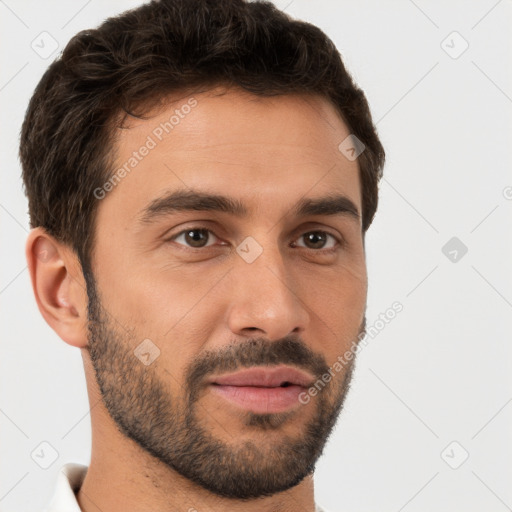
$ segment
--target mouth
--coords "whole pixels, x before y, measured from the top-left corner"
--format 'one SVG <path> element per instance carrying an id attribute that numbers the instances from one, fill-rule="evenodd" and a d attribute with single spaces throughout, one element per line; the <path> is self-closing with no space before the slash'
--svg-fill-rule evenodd
<path id="1" fill-rule="evenodd" d="M 220 396 L 235 406 L 256 413 L 265 414 L 283 412 L 300 405 L 299 398 L 300 393 L 313 384 L 314 378 L 311 374 L 289 366 L 268 367 L 254 367 L 231 374 L 217 376 L 209 380 L 210 388 L 215 394 Z"/>

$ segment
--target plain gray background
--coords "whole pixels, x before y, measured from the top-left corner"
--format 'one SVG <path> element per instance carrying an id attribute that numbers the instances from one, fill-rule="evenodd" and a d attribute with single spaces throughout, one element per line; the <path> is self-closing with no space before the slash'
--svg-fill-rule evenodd
<path id="1" fill-rule="evenodd" d="M 510 144 L 512 139 L 511 0 L 443 1 L 408 0 L 382 1 L 281 0 L 274 2 L 292 15 L 320 26 L 335 42 L 347 67 L 367 95 L 387 157 L 377 216 L 366 237 L 369 286 L 367 318 L 370 327 L 397 300 L 404 309 L 360 351 L 354 382 L 338 425 L 316 469 L 316 500 L 329 511 L 503 511 L 512 508 L 511 468 L 512 394 L 511 342 L 512 181 Z M 0 0 L 0 45 L 1 170 L 0 209 L 2 261 L 0 279 L 1 350 L 0 357 L 0 511 L 26 512 L 43 509 L 53 494 L 57 470 L 68 461 L 89 464 L 91 432 L 85 381 L 80 351 L 65 344 L 45 323 L 35 305 L 23 252 L 28 229 L 27 201 L 23 193 L 17 156 L 19 131 L 28 101 L 43 72 L 77 31 L 98 25 L 104 18 L 140 4 L 136 1 L 30 1 Z M 44 441 L 58 451 L 58 458 L 45 470 L 30 455 Z M 43 38 L 46 51 L 59 44 L 53 55 L 41 55 L 32 48 Z"/>

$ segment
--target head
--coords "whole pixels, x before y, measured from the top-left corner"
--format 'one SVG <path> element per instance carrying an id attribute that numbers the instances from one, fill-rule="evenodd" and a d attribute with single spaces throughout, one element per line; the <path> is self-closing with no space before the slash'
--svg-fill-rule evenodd
<path id="1" fill-rule="evenodd" d="M 106 409 L 122 433 L 167 467 L 217 495 L 241 499 L 274 494 L 295 486 L 311 473 L 341 410 L 349 386 L 355 359 L 335 370 L 335 363 L 364 333 L 367 284 L 364 237 L 376 212 L 384 155 L 363 93 L 353 82 L 332 42 L 317 27 L 292 19 L 267 2 L 200 0 L 161 0 L 106 20 L 100 27 L 77 34 L 43 76 L 31 100 L 22 129 L 20 151 L 32 230 L 26 245 L 35 297 L 42 315 L 63 340 L 81 349 L 90 362 Z M 281 370 L 286 367 L 298 369 L 306 381 L 286 383 L 287 397 L 269 395 L 266 408 L 249 396 L 235 398 L 217 381 L 225 375 L 254 367 Z M 311 383 L 324 379 L 322 389 L 308 400 L 289 401 Z M 365 149 L 354 159 L 343 148 L 360 140 Z"/>

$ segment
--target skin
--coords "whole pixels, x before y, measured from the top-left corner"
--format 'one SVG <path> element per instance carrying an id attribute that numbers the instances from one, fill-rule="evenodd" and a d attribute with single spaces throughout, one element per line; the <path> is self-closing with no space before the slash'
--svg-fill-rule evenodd
<path id="1" fill-rule="evenodd" d="M 346 159 L 337 148 L 350 132 L 331 104 L 321 97 L 294 95 L 260 98 L 234 88 L 219 96 L 218 90 L 193 94 L 198 105 L 99 202 L 92 267 L 105 329 L 92 329 L 87 317 L 88 298 L 84 276 L 75 252 L 37 227 L 31 231 L 25 249 L 37 304 L 47 322 L 65 342 L 81 349 L 91 410 L 92 434 L 92 460 L 77 499 L 83 511 L 255 511 L 315 510 L 312 472 L 288 489 L 268 496 L 246 500 L 223 497 L 189 480 L 122 433 L 102 399 L 97 371 L 91 360 L 91 345 L 103 337 L 125 352 L 117 352 L 112 368 L 131 371 L 117 402 L 117 413 L 126 420 L 130 411 L 128 396 L 143 419 L 144 397 L 151 381 L 162 397 L 179 407 L 187 395 L 186 376 L 191 364 L 205 354 L 222 352 L 231 344 L 243 351 L 249 340 L 262 339 L 271 343 L 292 336 L 330 366 L 349 348 L 364 324 L 367 293 L 367 275 L 361 220 L 348 215 L 295 218 L 290 212 L 297 201 L 338 192 L 349 198 L 362 212 L 358 162 Z M 250 440 L 268 462 L 288 440 L 300 440 L 318 413 L 320 401 L 331 411 L 347 392 L 351 365 L 346 365 L 318 395 L 278 420 L 271 428 L 247 427 L 248 413 L 202 387 L 194 410 L 196 419 L 208 434 L 234 452 Z M 219 212 L 198 211 L 171 213 L 148 225 L 139 223 L 140 212 L 154 199 L 181 187 L 226 195 L 241 200 L 251 213 L 245 218 Z M 118 130 L 115 150 L 119 167 L 144 143 L 153 130 L 191 97 L 183 94 L 177 101 L 165 104 L 147 120 L 131 119 L 124 130 Z M 170 242 L 169 238 L 195 226 L 211 230 L 206 248 L 192 249 L 183 234 Z M 150 339 L 160 349 L 160 356 L 147 367 L 131 354 L 144 339 Z M 325 242 L 325 248 L 338 247 L 331 254 L 321 247 L 309 249 L 304 234 L 322 230 L 346 241 L 340 247 L 330 235 Z M 250 265 L 235 250 L 247 236 L 253 237 L 264 250 Z M 101 373 L 114 398 L 115 380 L 107 370 Z"/>

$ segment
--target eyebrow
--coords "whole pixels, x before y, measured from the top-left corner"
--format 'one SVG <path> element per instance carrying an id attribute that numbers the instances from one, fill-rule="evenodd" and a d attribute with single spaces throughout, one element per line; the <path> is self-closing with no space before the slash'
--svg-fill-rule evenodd
<path id="1" fill-rule="evenodd" d="M 222 195 L 207 193 L 188 189 L 190 190 L 177 190 L 155 199 L 138 214 L 139 222 L 143 224 L 149 224 L 164 216 L 174 213 L 192 211 L 210 211 L 227 213 L 236 216 L 246 218 L 250 212 L 240 200 Z M 360 215 L 357 207 L 352 200 L 342 194 L 330 194 L 330 195 L 318 198 L 303 198 L 296 203 L 291 213 L 297 217 L 301 217 L 317 215 L 330 216 L 345 216 L 359 221 Z"/>

